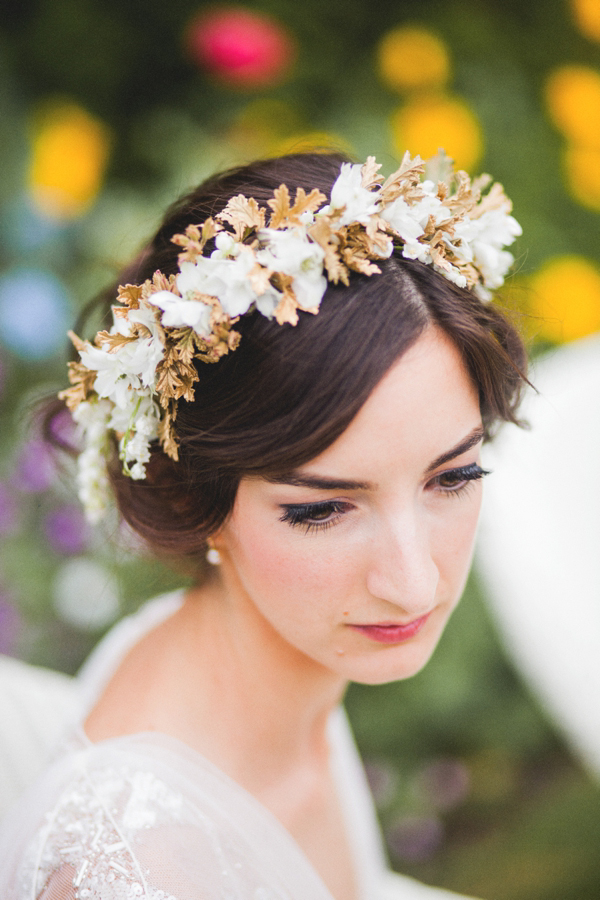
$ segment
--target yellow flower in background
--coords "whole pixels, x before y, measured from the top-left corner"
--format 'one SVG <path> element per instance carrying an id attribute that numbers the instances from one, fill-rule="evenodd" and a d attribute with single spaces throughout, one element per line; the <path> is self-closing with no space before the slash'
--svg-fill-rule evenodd
<path id="1" fill-rule="evenodd" d="M 564 159 L 565 171 L 568 186 L 573 196 L 581 205 L 592 210 L 600 212 L 600 149 L 576 146 L 566 148 Z"/>
<path id="2" fill-rule="evenodd" d="M 108 158 L 110 145 L 110 134 L 107 127 L 75 103 L 58 103 L 46 108 L 34 124 L 32 156 L 28 176 L 28 184 L 35 206 L 46 216 L 61 220 L 75 218 L 87 210 L 98 193 Z"/>
<path id="3" fill-rule="evenodd" d="M 531 280 L 530 311 L 534 316 L 539 318 L 540 336 L 556 342 L 571 341 L 600 330 L 600 270 L 590 261 L 583 257 L 575 255 L 568 255 L 549 259 Z"/>
<path id="4" fill-rule="evenodd" d="M 576 24 L 585 37 L 595 41 L 600 41 L 600 4 L 599 0 L 571 0 L 571 8 Z"/>
<path id="5" fill-rule="evenodd" d="M 407 91 L 424 88 L 440 87 L 448 80 L 450 69 L 450 60 L 447 47 L 439 37 L 421 26 L 402 26 L 389 31 L 380 42 L 377 52 L 377 61 L 379 74 L 385 85 L 394 90 Z"/>
<path id="6" fill-rule="evenodd" d="M 550 74 L 547 80 L 545 92 L 548 111 L 557 128 L 569 139 L 577 144 L 600 149 L 600 73 L 590 67 L 572 64 L 560 67 Z"/>
<path id="7" fill-rule="evenodd" d="M 427 97 L 422 96 L 402 106 L 393 114 L 391 123 L 395 150 L 400 157 L 407 149 L 412 154 L 418 154 L 425 158 L 433 156 L 441 148 L 452 158 L 458 168 L 470 170 L 476 165 L 482 155 L 483 139 L 481 127 L 477 118 L 469 106 L 462 99 L 435 95 Z"/>

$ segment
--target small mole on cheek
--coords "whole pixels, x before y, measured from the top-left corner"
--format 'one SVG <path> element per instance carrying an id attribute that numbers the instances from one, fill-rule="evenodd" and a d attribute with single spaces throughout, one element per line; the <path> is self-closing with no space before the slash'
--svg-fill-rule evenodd
<path id="1" fill-rule="evenodd" d="M 343 611 L 343 615 L 346 616 L 350 615 L 349 614 L 349 611 Z"/>

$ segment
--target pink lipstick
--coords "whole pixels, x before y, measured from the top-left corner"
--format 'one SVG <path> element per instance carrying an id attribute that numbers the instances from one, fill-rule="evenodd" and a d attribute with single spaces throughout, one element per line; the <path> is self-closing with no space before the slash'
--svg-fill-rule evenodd
<path id="1" fill-rule="evenodd" d="M 350 625 L 350 627 L 360 632 L 371 639 L 377 642 L 391 644 L 400 643 L 409 639 L 416 635 L 428 619 L 430 613 L 428 613 L 404 625 L 393 623 L 383 623 L 371 625 Z"/>

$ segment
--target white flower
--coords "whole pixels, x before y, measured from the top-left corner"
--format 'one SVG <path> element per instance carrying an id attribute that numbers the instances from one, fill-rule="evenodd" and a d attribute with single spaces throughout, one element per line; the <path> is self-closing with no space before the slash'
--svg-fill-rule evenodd
<path id="1" fill-rule="evenodd" d="M 76 482 L 79 498 L 84 508 L 87 520 L 94 524 L 102 518 L 109 504 L 110 490 L 106 466 L 106 460 L 108 452 L 108 422 L 113 407 L 107 400 L 81 402 L 73 412 L 73 419 L 77 423 L 83 444 L 83 449 L 78 458 Z"/>
<path id="2" fill-rule="evenodd" d="M 282 298 L 282 293 L 271 287 L 262 294 L 258 296 L 255 302 L 258 310 L 263 316 L 269 319 L 272 318 L 277 307 Z"/>
<path id="3" fill-rule="evenodd" d="M 304 229 L 298 227 L 293 229 L 280 230 L 270 229 L 261 229 L 258 233 L 259 238 L 266 243 L 266 247 L 256 252 L 256 259 L 264 266 L 292 277 L 292 287 L 298 303 L 304 309 L 318 308 L 327 286 L 327 280 L 323 272 L 324 251 L 319 245 L 309 239 Z"/>
<path id="4" fill-rule="evenodd" d="M 124 344 L 111 352 L 107 349 L 94 347 L 88 343 L 80 353 L 81 362 L 89 369 L 97 373 L 93 388 L 99 397 L 111 399 L 117 406 L 126 407 L 130 391 L 136 391 L 142 386 L 152 386 L 155 381 L 156 369 L 163 356 L 164 349 L 160 340 L 153 337 L 140 339 Z"/>
<path id="5" fill-rule="evenodd" d="M 367 224 L 371 216 L 378 211 L 378 191 L 370 191 L 362 186 L 362 168 L 360 164 L 342 163 L 341 171 L 332 188 L 330 199 L 330 208 L 334 210 L 345 209 L 339 221 L 341 225 L 347 225 L 356 222 Z"/>
<path id="6" fill-rule="evenodd" d="M 486 288 L 494 289 L 503 285 L 504 277 L 514 261 L 512 254 L 502 248 L 511 245 L 522 232 L 521 226 L 513 217 L 501 209 L 493 209 L 476 218 L 457 223 L 453 248 L 458 257 L 475 264 L 481 275 L 483 284 Z"/>
<path id="7" fill-rule="evenodd" d="M 381 217 L 386 220 L 405 243 L 414 242 L 424 233 L 424 229 L 419 221 L 419 217 L 415 214 L 416 210 L 415 206 L 411 206 L 401 197 L 399 197 L 381 211 Z"/>
<path id="8" fill-rule="evenodd" d="M 201 257 L 194 263 L 184 262 L 181 267 L 181 272 L 177 279 L 177 287 L 185 299 L 189 299 L 189 294 L 202 293 L 216 297 L 227 314 L 233 317 L 245 314 L 258 296 L 248 276 L 255 264 L 255 258 L 251 249 L 239 244 L 240 250 L 235 259 L 212 254 L 209 258 Z"/>
<path id="9" fill-rule="evenodd" d="M 239 255 L 240 245 L 230 233 L 225 231 L 222 231 L 217 234 L 215 238 L 215 244 L 216 248 L 212 253 L 210 258 L 233 258 Z"/>
<path id="10" fill-rule="evenodd" d="M 161 413 L 159 405 L 152 392 L 148 390 L 143 393 L 130 392 L 128 404 L 126 408 L 113 407 L 111 416 L 108 422 L 108 428 L 121 435 L 119 443 L 119 454 L 124 464 L 126 472 L 133 478 L 140 479 L 145 477 L 145 465 L 150 459 L 150 443 L 158 437 L 158 429 Z"/>
<path id="11" fill-rule="evenodd" d="M 193 328 L 195 332 L 205 338 L 211 333 L 211 307 L 197 299 L 184 299 L 168 291 L 162 291 L 148 297 L 149 302 L 161 308 L 163 312 L 161 319 L 162 325 L 166 327 L 182 327 L 187 326 Z M 182 265 L 193 265 L 188 262 Z"/>
<path id="12" fill-rule="evenodd" d="M 448 269 L 435 265 L 434 268 L 448 280 L 462 288 L 467 288 L 467 280 L 457 267 L 450 265 Z"/>

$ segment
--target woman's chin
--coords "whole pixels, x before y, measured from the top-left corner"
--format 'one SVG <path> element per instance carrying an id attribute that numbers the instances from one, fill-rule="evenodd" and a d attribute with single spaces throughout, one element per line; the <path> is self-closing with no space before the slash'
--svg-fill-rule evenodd
<path id="1" fill-rule="evenodd" d="M 436 645 L 426 647 L 388 647 L 380 653 L 346 659 L 343 666 L 337 666 L 338 670 L 343 669 L 342 675 L 352 682 L 368 685 L 381 685 L 397 681 L 409 679 L 420 672 L 431 658 Z"/>

